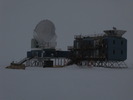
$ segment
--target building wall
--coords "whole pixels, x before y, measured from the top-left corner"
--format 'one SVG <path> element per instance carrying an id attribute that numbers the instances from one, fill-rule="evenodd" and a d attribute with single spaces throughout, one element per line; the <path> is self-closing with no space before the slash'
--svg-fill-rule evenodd
<path id="1" fill-rule="evenodd" d="M 127 59 L 127 40 L 125 38 L 117 37 L 106 37 L 104 40 L 106 41 L 107 47 L 106 51 L 107 55 L 106 53 L 107 57 L 107 60 L 116 61 L 123 61 Z"/>
<path id="2" fill-rule="evenodd" d="M 99 39 L 89 38 L 83 38 L 78 40 L 74 40 L 74 46 L 75 50 L 74 52 L 77 58 L 78 57 L 86 58 L 90 59 L 88 58 L 93 58 L 95 60 L 103 60 L 118 61 L 123 61 L 127 59 L 127 40 L 125 38 L 121 37 L 113 37 L 107 36 L 109 37 L 97 38 Z"/>
<path id="3" fill-rule="evenodd" d="M 90 38 L 86 38 L 84 39 L 74 40 L 74 46 L 75 52 L 74 52 L 77 57 L 82 57 L 87 58 L 85 57 L 89 58 L 93 56 L 94 54 L 94 50 L 92 49 L 94 46 L 94 39 Z"/>
<path id="4" fill-rule="evenodd" d="M 54 49 L 45 49 L 43 50 L 32 50 L 27 52 L 27 56 L 28 58 L 35 57 L 45 57 L 43 58 L 48 57 L 59 57 L 68 58 L 70 54 L 70 51 L 57 51 Z"/>

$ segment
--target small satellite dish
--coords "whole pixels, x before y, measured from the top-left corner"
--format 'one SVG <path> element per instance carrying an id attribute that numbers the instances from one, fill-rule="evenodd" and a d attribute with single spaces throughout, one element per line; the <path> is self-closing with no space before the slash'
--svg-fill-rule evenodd
<path id="1" fill-rule="evenodd" d="M 39 47 L 44 48 L 55 48 L 56 46 L 56 39 L 57 37 L 55 31 L 55 27 L 53 23 L 49 20 L 43 20 L 39 22 L 36 26 L 34 30 L 34 34 L 33 35 L 34 39 L 38 42 Z"/>

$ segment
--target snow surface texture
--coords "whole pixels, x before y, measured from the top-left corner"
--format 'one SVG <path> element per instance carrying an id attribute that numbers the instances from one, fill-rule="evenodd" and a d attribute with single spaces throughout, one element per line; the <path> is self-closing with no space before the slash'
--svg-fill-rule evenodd
<path id="1" fill-rule="evenodd" d="M 20 70 L 6 69 L 2 67 L 0 67 L 0 100 L 133 100 L 133 77 L 132 79 L 133 73 L 133 68 L 123 69 L 119 69 L 99 68 L 86 68 L 78 67 L 75 65 L 71 66 L 70 66 L 63 68 L 45 68 L 29 67 L 25 69 L 27 70 Z"/>

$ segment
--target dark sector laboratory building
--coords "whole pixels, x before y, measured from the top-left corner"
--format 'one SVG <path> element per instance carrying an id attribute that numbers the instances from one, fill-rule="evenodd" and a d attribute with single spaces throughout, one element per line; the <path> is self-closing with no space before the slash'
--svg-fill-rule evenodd
<path id="1" fill-rule="evenodd" d="M 117 68 L 127 68 L 126 64 L 124 62 L 127 58 L 127 39 L 124 38 L 123 35 L 126 31 L 124 30 L 119 30 L 114 27 L 113 28 L 112 30 L 106 30 L 105 29 L 104 34 L 97 34 L 82 36 L 84 35 L 78 35 L 74 36 L 73 46 L 68 46 L 68 50 L 66 51 L 56 49 L 57 42 L 56 41 L 57 36 L 55 31 L 56 29 L 54 23 L 49 20 L 41 20 L 36 26 L 33 32 L 33 37 L 31 40 L 31 50 L 27 52 L 27 57 L 18 62 L 17 65 L 25 64 L 26 67 L 30 66 L 45 67 L 61 67 L 74 64 L 82 66 L 82 65 L 98 67 Z"/>

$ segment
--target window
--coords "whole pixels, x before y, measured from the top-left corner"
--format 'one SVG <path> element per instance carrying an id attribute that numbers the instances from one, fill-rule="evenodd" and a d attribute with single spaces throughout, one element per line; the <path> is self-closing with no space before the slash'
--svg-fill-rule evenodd
<path id="1" fill-rule="evenodd" d="M 115 55 L 115 50 L 113 50 L 113 55 Z"/>
<path id="2" fill-rule="evenodd" d="M 121 41 L 121 45 L 123 45 L 123 41 Z"/>
<path id="3" fill-rule="evenodd" d="M 113 44 L 115 44 L 115 40 L 113 40 Z"/>
<path id="4" fill-rule="evenodd" d="M 91 45 L 91 41 L 89 41 L 89 45 Z"/>
<path id="5" fill-rule="evenodd" d="M 78 50 L 79 47 L 79 43 L 77 41 L 76 46 Z"/>
<path id="6" fill-rule="evenodd" d="M 103 49 L 102 53 L 104 54 L 105 52 Z"/>
<path id="7" fill-rule="evenodd" d="M 123 55 L 123 50 L 121 50 L 121 55 Z"/>

